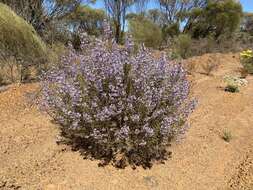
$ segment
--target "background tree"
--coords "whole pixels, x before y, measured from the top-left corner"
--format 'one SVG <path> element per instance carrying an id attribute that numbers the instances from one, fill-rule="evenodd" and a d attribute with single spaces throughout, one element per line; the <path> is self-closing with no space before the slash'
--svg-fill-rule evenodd
<path id="1" fill-rule="evenodd" d="M 244 13 L 241 25 L 242 30 L 252 35 L 253 35 L 253 13 Z"/>
<path id="2" fill-rule="evenodd" d="M 192 30 L 193 36 L 194 37 L 205 37 L 209 35 L 213 35 L 217 40 L 221 35 L 226 35 L 228 36 L 238 29 L 242 15 L 242 8 L 241 4 L 236 2 L 233 0 L 224 0 L 226 1 L 217 2 L 209 1 L 206 7 L 201 10 L 201 11 L 197 13 L 196 20 L 195 20 L 193 25 L 195 25 L 189 30 Z"/>
<path id="3" fill-rule="evenodd" d="M 70 15 L 69 20 L 70 23 L 73 28 L 74 31 L 77 31 L 81 29 L 84 30 L 88 34 L 97 36 L 101 34 L 102 29 L 102 25 L 103 21 L 106 17 L 105 11 L 101 9 L 94 9 L 88 6 L 79 6 L 76 11 L 72 14 Z"/>
<path id="4" fill-rule="evenodd" d="M 161 27 L 163 26 L 165 21 L 164 20 L 164 16 L 160 10 L 158 9 L 151 9 L 147 11 L 147 17 L 154 23 L 160 26 Z"/>
<path id="5" fill-rule="evenodd" d="M 52 34 L 49 35 L 50 30 L 62 28 L 64 26 L 63 22 L 69 15 L 76 11 L 79 6 L 81 2 L 84 3 L 88 3 L 95 2 L 95 0 L 83 0 L 85 1 L 79 0 L 0 0 L 3 3 L 7 5 L 13 9 L 17 14 L 25 19 L 28 23 L 32 24 L 35 29 L 43 38 L 45 33 L 47 37 L 48 36 L 52 36 Z M 52 32 L 52 33 L 57 32 L 57 30 Z"/>
<path id="6" fill-rule="evenodd" d="M 132 35 L 134 39 L 137 44 L 141 44 L 143 43 L 148 47 L 157 48 L 161 45 L 162 41 L 162 32 L 160 27 L 147 18 L 141 15 L 129 19 L 129 31 Z"/>
<path id="7" fill-rule="evenodd" d="M 25 19 L 28 23 L 32 24 L 36 31 L 40 30 L 42 28 L 44 17 L 43 19 L 44 10 L 44 6 L 43 8 L 44 3 L 43 0 L 0 0 L 0 2 L 1 2 L 7 5 L 13 9 L 16 13 L 17 14 Z"/>
<path id="8" fill-rule="evenodd" d="M 115 31 L 115 39 L 117 43 L 119 43 L 123 36 L 123 31 L 125 30 L 125 26 L 127 11 L 135 2 L 135 0 L 104 0 L 105 7 L 108 15 L 111 19 L 113 23 Z"/>
<path id="9" fill-rule="evenodd" d="M 160 7 L 161 12 L 163 13 L 167 23 L 165 24 L 172 24 L 180 22 L 184 22 L 187 18 L 187 13 L 194 9 L 195 8 L 200 8 L 205 6 L 207 2 L 207 0 L 158 0 Z"/>
<path id="10" fill-rule="evenodd" d="M 207 0 L 158 0 L 158 2 L 160 6 L 160 14 L 162 15 L 162 19 L 163 23 L 162 25 L 164 38 L 167 39 L 168 37 L 172 37 L 176 35 L 179 35 L 180 31 L 180 29 L 184 31 L 188 30 L 192 27 L 192 23 L 196 20 L 197 16 L 197 14 L 191 14 L 195 12 L 196 12 L 206 6 L 207 2 Z"/>
<path id="11" fill-rule="evenodd" d="M 136 12 L 141 14 L 145 14 L 145 13 L 147 10 L 147 4 L 148 4 L 150 0 L 135 0 L 135 4 Z"/>

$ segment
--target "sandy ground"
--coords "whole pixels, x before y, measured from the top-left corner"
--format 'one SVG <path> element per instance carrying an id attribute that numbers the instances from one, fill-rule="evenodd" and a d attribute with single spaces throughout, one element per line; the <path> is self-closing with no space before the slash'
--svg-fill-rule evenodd
<path id="1" fill-rule="evenodd" d="M 7 190 L 13 189 L 30 190 L 66 190 L 70 189 L 77 190 L 127 190 L 131 189 L 142 190 L 253 190 L 253 76 L 247 77 L 249 84 L 241 89 L 240 93 L 233 94 L 224 92 L 222 79 L 225 74 L 237 73 L 240 66 L 238 57 L 231 54 L 221 55 L 217 54 L 193 58 L 189 61 L 200 65 L 210 60 L 219 63 L 219 69 L 210 76 L 196 73 L 190 78 L 193 82 L 193 94 L 199 101 L 198 107 L 190 118 L 191 127 L 186 136 L 181 142 L 176 142 L 169 148 L 172 152 L 172 157 L 163 164 L 158 164 L 149 169 L 138 168 L 134 170 L 129 167 L 125 169 L 117 169 L 112 166 L 98 167 L 98 160 L 84 160 L 78 152 L 74 152 L 68 147 L 64 145 L 57 145 L 56 141 L 58 132 L 57 127 L 53 124 L 48 116 L 38 111 L 35 106 L 28 104 L 26 100 L 27 93 L 34 92 L 37 88 L 38 84 L 14 85 L 7 91 L 0 93 L 0 189 Z M 229 130 L 232 134 L 232 139 L 229 143 L 220 138 L 224 130 Z M 201 66 L 196 70 L 201 73 Z"/>

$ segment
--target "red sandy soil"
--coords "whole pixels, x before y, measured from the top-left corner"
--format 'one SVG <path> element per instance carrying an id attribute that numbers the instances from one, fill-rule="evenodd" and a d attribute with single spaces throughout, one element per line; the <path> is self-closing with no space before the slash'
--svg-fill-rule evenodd
<path id="1" fill-rule="evenodd" d="M 126 189 L 143 190 L 253 190 L 253 76 L 247 76 L 249 84 L 238 93 L 228 93 L 224 91 L 223 76 L 227 74 L 237 74 L 240 67 L 238 55 L 233 54 L 212 54 L 190 59 L 186 62 L 198 64 L 197 70 L 191 78 L 193 85 L 193 94 L 199 101 L 198 107 L 191 116 L 190 120 L 191 126 L 185 138 L 179 142 L 174 142 L 169 149 L 173 155 L 163 164 L 154 164 L 151 169 L 138 168 L 134 170 L 130 167 L 123 169 L 117 169 L 110 165 L 103 167 L 98 167 L 98 160 L 86 160 L 77 152 L 73 152 L 67 145 L 57 145 L 56 140 L 59 132 L 56 125 L 52 123 L 50 117 L 40 112 L 35 106 L 27 102 L 27 93 L 33 93 L 38 90 L 38 84 L 13 85 L 6 91 L 0 93 L 0 189 L 7 190 L 13 189 L 30 190 L 122 190 Z M 201 64 L 211 61 L 219 64 L 217 71 L 213 72 L 212 76 L 201 75 Z M 221 137 L 224 130 L 230 130 L 232 137 L 231 142 L 225 142 Z"/>

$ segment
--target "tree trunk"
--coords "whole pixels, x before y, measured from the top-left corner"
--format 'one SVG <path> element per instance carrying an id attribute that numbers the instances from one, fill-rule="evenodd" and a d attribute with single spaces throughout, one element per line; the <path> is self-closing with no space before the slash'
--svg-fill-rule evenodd
<path id="1" fill-rule="evenodd" d="M 116 43 L 120 43 L 121 33 L 121 27 L 120 23 L 116 21 L 115 24 L 115 37 Z"/>

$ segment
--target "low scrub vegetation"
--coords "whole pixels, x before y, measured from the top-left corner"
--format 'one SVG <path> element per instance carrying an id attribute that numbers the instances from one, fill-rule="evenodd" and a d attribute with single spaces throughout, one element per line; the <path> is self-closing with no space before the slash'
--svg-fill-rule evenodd
<path id="1" fill-rule="evenodd" d="M 9 58 L 1 60 L 1 67 L 0 71 L 2 78 L 3 83 L 1 84 L 6 84 L 20 81 L 20 65 L 19 65 L 14 57 L 9 57 Z"/>
<path id="2" fill-rule="evenodd" d="M 0 31 L 0 59 L 1 69 L 3 69 L 2 74 L 6 69 L 9 76 L 3 76 L 3 78 L 9 78 L 10 76 L 11 81 L 14 81 L 14 69 L 20 76 L 20 81 L 26 80 L 28 76 L 28 72 L 30 72 L 28 67 L 32 65 L 36 65 L 45 63 L 46 59 L 47 49 L 44 43 L 36 33 L 33 27 L 28 24 L 25 20 L 18 16 L 7 6 L 1 3 L 0 4 L 0 26 L 1 24 Z"/>
<path id="3" fill-rule="evenodd" d="M 62 64 L 48 72 L 44 77 L 43 88 L 44 99 L 43 104 L 48 112 L 61 126 L 62 133 L 65 137 L 82 145 L 82 148 L 86 147 L 85 152 L 90 152 L 92 156 L 109 161 L 114 160 L 118 167 L 123 167 L 128 163 L 134 165 L 141 165 L 145 167 L 149 167 L 152 160 L 159 160 L 164 158 L 167 145 L 174 137 L 185 132 L 187 128 L 186 120 L 188 116 L 195 107 L 195 101 L 189 100 L 189 86 L 184 69 L 178 64 L 170 64 L 163 55 L 159 60 L 154 59 L 148 51 L 143 48 L 134 53 L 134 45 L 131 39 L 127 38 L 126 47 L 121 47 L 114 43 L 112 39 L 107 38 L 111 33 L 107 24 L 105 24 L 105 36 L 102 41 L 97 39 L 93 41 L 85 35 L 81 35 L 81 47 L 82 51 L 75 51 L 70 45 L 68 54 L 62 57 Z"/>
<path id="4" fill-rule="evenodd" d="M 247 48 L 252 47 L 252 14 L 248 13 L 243 14 L 241 5 L 233 0 L 217 1 L 197 0 L 196 2 L 188 1 L 178 1 L 178 2 L 158 0 L 160 6 L 155 6 L 151 9 L 146 8 L 148 1 L 111 1 L 105 1 L 105 6 L 101 9 L 92 8 L 91 3 L 96 1 L 85 1 L 81 3 L 79 0 L 68 0 L 64 1 L 48 0 L 37 1 L 33 0 L 29 1 L 0 0 L 0 22 L 1 26 L 0 31 L 0 63 L 5 65 L 2 72 L 4 76 L 7 61 L 10 66 L 10 59 L 14 59 L 12 68 L 7 67 L 8 73 L 18 72 L 15 77 L 3 76 L 4 80 L 8 77 L 7 84 L 11 81 L 29 81 L 38 76 L 28 76 L 34 74 L 39 75 L 57 62 L 58 57 L 57 48 L 55 53 L 54 48 L 60 44 L 64 48 L 70 40 L 76 50 L 80 49 L 80 40 L 78 34 L 80 30 L 84 30 L 89 36 L 95 36 L 100 39 L 103 35 L 102 26 L 102 20 L 107 19 L 112 27 L 112 34 L 117 44 L 124 44 L 127 32 L 131 34 L 136 45 L 140 47 L 143 44 L 149 48 L 166 51 L 173 60 L 184 59 L 197 55 L 201 55 L 206 53 L 229 52 L 235 52 Z M 245 58 L 241 58 L 246 72 L 252 72 L 251 64 Z M 207 65 L 205 69 L 207 75 L 212 69 L 212 65 Z M 134 6 L 140 10 L 131 11 Z M 34 72 L 34 68 L 38 71 Z"/>
<path id="5" fill-rule="evenodd" d="M 1 54 L 6 54 L 6 56 L 10 55 L 11 56 L 20 57 L 21 60 L 27 61 L 34 62 L 35 59 L 43 59 L 46 54 L 46 46 L 37 34 L 33 27 L 20 17 L 15 14 L 9 7 L 1 3 L 0 4 L 0 22 L 1 26 L 0 31 L 0 39 L 1 43 L 0 46 L 1 50 Z"/>
<path id="6" fill-rule="evenodd" d="M 141 16 L 137 16 L 139 17 L 136 17 L 129 19 L 129 30 L 133 37 L 136 44 L 140 44 L 144 43 L 147 47 L 159 48 L 161 46 L 162 42 L 162 32 L 158 25 L 157 25 L 146 18 Z"/>
<path id="7" fill-rule="evenodd" d="M 248 82 L 247 81 L 247 80 L 239 78 L 240 77 L 234 76 L 232 76 L 228 75 L 224 77 L 224 80 L 226 84 L 225 91 L 235 93 L 235 92 L 239 92 L 240 91 L 240 87 L 245 86 L 246 86 Z"/>
<path id="8" fill-rule="evenodd" d="M 192 41 L 191 36 L 190 36 L 186 34 L 182 34 L 178 36 L 175 40 L 175 44 L 176 50 L 175 50 L 178 55 L 180 55 L 180 57 L 186 59 L 184 58 L 188 58 L 191 54 L 191 49 Z"/>
<path id="9" fill-rule="evenodd" d="M 222 134 L 222 139 L 227 142 L 230 142 L 232 139 L 232 135 L 231 131 L 230 131 L 227 129 L 225 129 Z"/>

